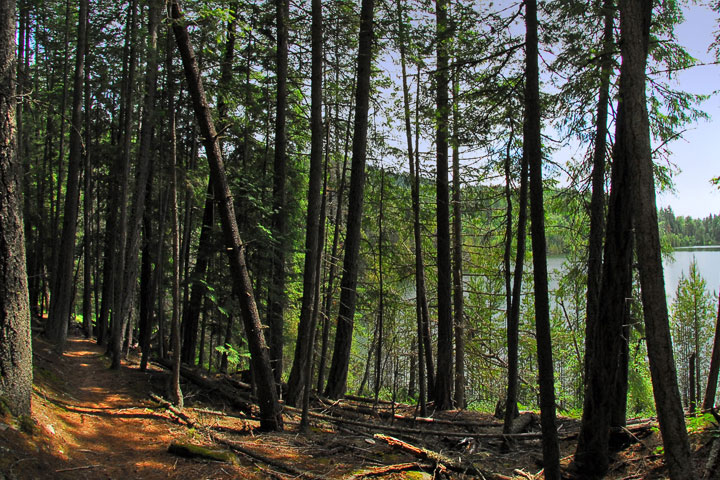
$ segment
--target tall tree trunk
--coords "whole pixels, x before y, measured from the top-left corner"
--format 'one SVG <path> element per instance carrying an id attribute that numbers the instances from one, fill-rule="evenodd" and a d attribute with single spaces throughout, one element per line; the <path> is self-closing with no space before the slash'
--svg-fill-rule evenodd
<path id="1" fill-rule="evenodd" d="M 322 391 L 325 381 L 324 377 L 326 368 L 329 339 L 331 307 L 334 290 L 339 247 L 340 229 L 342 222 L 343 202 L 346 183 L 347 166 L 351 119 L 352 121 L 352 113 L 350 113 L 347 123 L 347 128 L 345 134 L 345 141 L 342 165 L 339 184 L 337 188 L 336 201 L 336 208 L 334 218 L 334 225 L 335 225 L 329 263 L 330 265 L 324 295 L 324 300 L 322 313 L 323 323 L 320 355 L 318 369 L 318 375 L 317 388 L 318 392 Z M 336 81 L 338 75 L 336 71 Z"/>
<path id="2" fill-rule="evenodd" d="M 718 303 L 718 312 L 716 322 L 713 345 L 710 364 L 706 389 L 702 407 L 703 410 L 709 410 L 714 406 L 719 374 L 720 372 L 720 296 L 719 294 Z"/>
<path id="3" fill-rule="evenodd" d="M 528 157 L 526 149 L 523 149 L 523 154 L 521 158 L 520 187 L 518 203 L 518 220 L 516 254 L 513 275 L 512 297 L 510 303 L 507 324 L 508 354 L 508 386 L 503 429 L 503 433 L 511 433 L 512 422 L 518 412 L 517 403 L 518 392 L 519 358 L 518 352 L 519 346 L 519 329 L 521 294 L 526 248 L 528 188 Z"/>
<path id="4" fill-rule="evenodd" d="M 315 303 L 315 293 L 318 281 L 316 266 L 320 255 L 320 231 L 323 171 L 322 164 L 323 131 L 322 110 L 323 50 L 322 6 L 320 0 L 313 0 L 312 5 L 311 123 L 311 146 L 309 178 L 308 182 L 305 251 L 303 282 L 303 291 L 294 360 L 288 382 L 288 393 L 286 399 L 291 405 L 296 405 L 304 388 L 309 388 L 310 379 L 306 377 L 314 343 L 317 317 L 313 315 L 313 307 Z"/>
<path id="5" fill-rule="evenodd" d="M 0 0 L 0 184 L 4 186 L 0 191 L 0 379 L 0 397 L 4 398 L 13 415 L 30 415 L 32 384 L 32 356 L 29 301 L 28 295 L 20 177 L 22 172 L 21 160 L 17 154 L 16 122 L 15 21 L 15 0 Z"/>
<path id="6" fill-rule="evenodd" d="M 277 28 L 277 55 L 276 59 L 277 79 L 275 135 L 275 151 L 273 169 L 273 211 L 271 219 L 273 242 L 271 262 L 271 283 L 269 287 L 268 308 L 268 322 L 270 337 L 270 358 L 276 382 L 279 386 L 283 368 L 283 349 L 284 311 L 286 295 L 285 290 L 285 257 L 287 246 L 287 222 L 288 212 L 286 207 L 287 143 L 286 113 L 287 107 L 288 33 L 289 0 L 275 0 Z"/>
<path id="7" fill-rule="evenodd" d="M 688 381 L 689 389 L 688 387 L 689 392 L 688 409 L 690 413 L 695 413 L 697 401 L 696 396 L 695 382 L 696 376 L 696 369 L 697 357 L 694 351 L 689 357 L 688 368 L 689 379 Z"/>
<path id="8" fill-rule="evenodd" d="M 454 73 L 452 82 L 453 96 L 452 112 L 453 130 L 452 140 L 453 180 L 452 198 L 453 206 L 453 247 L 452 251 L 453 259 L 452 271 L 453 281 L 453 310 L 455 333 L 455 383 L 454 400 L 457 408 L 462 409 L 466 408 L 465 391 L 465 374 L 464 309 L 462 232 L 461 184 L 460 179 L 460 158 L 458 132 L 459 126 L 459 83 Z"/>
<path id="9" fill-rule="evenodd" d="M 535 303 L 535 316 L 541 415 L 543 458 L 546 479 L 560 479 L 558 438 L 555 423 L 555 398 L 551 335 L 550 328 L 545 229 L 544 220 L 541 133 L 541 116 L 539 90 L 537 1 L 533 0 L 525 0 L 526 40 L 525 98 L 526 120 L 524 128 L 524 150 L 529 165 L 530 179 L 530 207 Z"/>
<path id="10" fill-rule="evenodd" d="M 621 378 L 621 367 L 623 343 L 623 325 L 629 316 L 629 304 L 626 299 L 630 297 L 632 286 L 633 243 L 632 222 L 634 207 L 629 189 L 629 158 L 623 154 L 626 140 L 626 112 L 624 102 L 620 102 L 616 123 L 616 137 L 611 174 L 611 186 L 606 227 L 606 236 L 599 288 L 591 287 L 592 277 L 588 277 L 588 322 L 586 329 L 585 390 L 582 425 L 574 461 L 579 471 L 589 475 L 604 475 L 609 465 L 609 439 L 614 400 L 617 393 L 608 385 L 617 385 Z M 597 299 L 590 296 L 591 290 L 598 294 Z M 599 103 L 598 108 L 600 117 L 603 107 Z M 598 136 L 603 128 L 598 123 Z M 597 193 L 593 190 L 593 199 Z"/>
<path id="11" fill-rule="evenodd" d="M 430 333 L 430 324 L 429 311 L 426 290 L 425 270 L 422 249 L 422 239 L 420 217 L 420 154 L 419 150 L 420 138 L 420 117 L 421 67 L 418 63 L 415 104 L 415 135 L 414 150 L 415 156 L 414 160 L 415 174 L 413 180 L 415 191 L 414 197 L 415 203 L 413 208 L 415 245 L 416 250 L 415 261 L 416 270 L 415 274 L 417 295 L 419 298 L 421 338 L 423 344 L 422 351 L 425 360 L 427 379 L 428 400 L 434 400 L 435 376 L 432 343 Z"/>
<path id="12" fill-rule="evenodd" d="M 58 153 L 58 162 L 57 179 L 54 183 L 56 192 L 54 196 L 52 192 L 53 184 L 53 178 L 51 174 L 50 179 L 50 211 L 52 216 L 51 225 L 51 255 L 50 266 L 53 276 L 57 272 L 60 250 L 57 240 L 62 234 L 58 232 L 60 220 L 60 210 L 62 203 L 62 183 L 64 179 L 65 172 L 64 168 L 65 144 L 65 135 L 68 89 L 68 77 L 70 53 L 71 5 L 70 0 L 66 0 L 65 5 L 64 46 L 62 74 L 62 95 L 60 101 L 59 115 L 60 117 L 60 125 Z M 48 122 L 53 121 L 48 115 Z M 53 277 L 50 282 L 54 282 Z M 52 283 L 51 288 L 55 285 Z"/>
<path id="13" fill-rule="evenodd" d="M 588 344 L 592 335 L 592 331 L 596 324 L 600 305 L 600 296 L 602 276 L 603 244 L 605 225 L 605 175 L 607 140 L 607 120 L 608 114 L 610 79 L 612 71 L 612 52 L 615 47 L 613 30 L 614 24 L 614 0 L 603 0 L 603 9 L 604 27 L 600 71 L 600 83 L 598 95 L 595 141 L 593 153 L 592 180 L 592 191 L 590 205 L 590 225 L 588 245 L 587 274 L 588 282 L 586 298 L 585 375 L 586 377 L 593 346 Z"/>
<path id="14" fill-rule="evenodd" d="M 124 318 L 123 306 L 125 293 L 125 272 L 128 231 L 129 186 L 132 148 L 134 96 L 134 89 L 136 65 L 137 14 L 138 0 L 132 0 L 128 6 L 128 21 L 124 48 L 126 61 L 123 70 L 123 91 L 121 95 L 121 108 L 122 154 L 119 160 L 118 169 L 120 173 L 119 188 L 119 208 L 110 214 L 114 215 L 119 212 L 114 235 L 116 239 L 113 268 L 113 300 L 110 321 L 110 337 L 108 350 L 112 358 L 111 369 L 119 368 L 122 343 L 128 319 Z"/>
<path id="15" fill-rule="evenodd" d="M 63 222 L 63 227 L 60 245 L 57 270 L 54 275 L 50 310 L 47 333 L 58 351 L 64 351 L 73 300 L 73 269 L 79 205 L 79 185 L 82 156 L 82 114 L 84 70 L 85 43 L 87 39 L 87 22 L 88 0 L 80 0 L 79 5 L 77 45 L 73 85 L 72 124 L 66 193 Z"/>
<path id="16" fill-rule="evenodd" d="M 359 47 L 357 61 L 357 84 L 355 100 L 355 113 L 352 150 L 351 179 L 349 194 L 349 201 L 343 272 L 341 283 L 340 306 L 338 316 L 333 356 L 325 393 L 329 398 L 337 398 L 345 392 L 352 340 L 353 324 L 356 305 L 359 251 L 362 234 L 361 230 L 366 157 L 373 37 L 374 0 L 362 0 L 360 22 Z"/>
<path id="17" fill-rule="evenodd" d="M 134 191 L 134 201 L 128 224 L 128 230 L 126 242 L 123 281 L 121 302 L 117 307 L 119 311 L 118 322 L 113 322 L 112 353 L 112 368 L 120 368 L 120 363 L 122 340 L 122 333 L 126 329 L 133 310 L 132 302 L 135 297 L 138 269 L 138 258 L 143 218 L 148 188 L 147 184 L 150 179 L 150 167 L 154 121 L 154 115 L 157 80 L 158 51 L 157 46 L 159 20 L 161 8 L 160 0 L 150 0 L 148 13 L 149 17 L 148 28 L 149 34 L 147 68 L 145 79 L 145 92 L 142 125 L 140 135 L 140 144 Z M 120 329 L 119 333 L 115 329 L 116 325 Z"/>
<path id="18" fill-rule="evenodd" d="M 650 368 L 657 413 L 665 449 L 665 460 L 673 480 L 694 478 L 690 450 L 678 386 L 669 327 L 657 217 L 646 93 L 646 63 L 653 3 L 652 0 L 633 1 L 621 0 L 619 4 L 620 8 L 622 67 L 621 65 L 620 94 L 626 109 L 626 141 L 624 154 L 630 159 L 631 192 L 636 211 L 634 223 L 637 244 L 642 246 L 637 253 Z"/>
<path id="19" fill-rule="evenodd" d="M 179 312 L 180 308 L 180 265 L 178 261 L 180 254 L 180 242 L 177 188 L 177 148 L 176 125 L 176 115 L 174 109 L 174 103 L 171 92 L 169 108 L 170 116 L 171 156 L 172 161 L 171 180 L 172 239 L 172 256 L 173 260 L 172 283 L 172 317 L 171 322 L 172 336 L 172 349 L 173 353 L 172 370 L 169 387 L 169 397 L 176 406 L 182 409 L 184 404 L 183 396 L 180 385 L 181 345 Z M 169 83 L 173 82 L 170 78 Z"/>
<path id="20" fill-rule="evenodd" d="M 385 170 L 381 167 L 381 174 L 380 197 L 378 221 L 378 260 L 379 282 L 379 307 L 377 322 L 377 342 L 375 372 L 374 397 L 375 403 L 377 405 L 381 385 L 382 367 L 382 349 L 384 337 L 384 293 L 383 260 L 383 231 Z"/>
<path id="21" fill-rule="evenodd" d="M 421 235 L 419 217 L 419 195 L 412 136 L 409 89 L 407 80 L 406 57 L 406 40 L 405 23 L 402 0 L 397 0 L 398 26 L 398 45 L 400 53 L 403 96 L 403 108 L 411 188 L 411 199 L 413 215 L 414 249 L 415 257 L 416 317 L 418 341 L 417 345 L 418 357 L 418 375 L 420 415 L 424 417 L 427 413 L 426 401 L 427 397 L 427 381 L 425 374 L 422 307 L 421 302 L 426 302 L 424 295 L 424 277 L 422 257 Z M 418 85 L 420 83 L 418 74 Z"/>
<path id="22" fill-rule="evenodd" d="M 173 30 L 181 56 L 197 122 L 201 132 L 215 189 L 218 194 L 218 204 L 232 278 L 234 292 L 240 305 L 249 347 L 260 409 L 261 429 L 282 430 L 282 418 L 269 357 L 246 263 L 244 251 L 238 229 L 235 213 L 216 132 L 205 95 L 197 63 L 177 1 L 173 0 L 169 6 Z"/>
<path id="23" fill-rule="evenodd" d="M 84 117 L 85 129 L 85 151 L 83 157 L 84 162 L 83 207 L 83 237 L 84 241 L 83 258 L 83 296 L 82 305 L 83 327 L 86 338 L 91 338 L 93 334 L 92 315 L 92 295 L 93 291 L 92 280 L 92 274 L 94 262 L 93 247 L 95 240 L 92 234 L 92 203 L 93 199 L 92 186 L 93 173 L 91 159 L 91 94 L 90 87 L 89 40 L 85 45 L 85 54 L 84 103 L 85 113 Z M 89 37 L 89 19 L 86 26 L 88 39 Z"/>
<path id="24" fill-rule="evenodd" d="M 150 353 L 150 344 L 152 328 L 152 307 L 154 298 L 152 284 L 152 265 L 153 261 L 151 254 L 153 235 L 152 220 L 150 210 L 146 207 L 143 220 L 143 230 L 142 259 L 140 275 L 140 295 L 139 318 L 139 344 L 141 352 L 141 360 L 140 371 L 146 371 Z M 147 184 L 147 195 L 148 199 L 152 199 L 152 181 Z"/>
<path id="25" fill-rule="evenodd" d="M 436 186 L 437 244 L 438 302 L 437 363 L 434 394 L 436 410 L 446 410 L 452 408 L 453 346 L 452 292 L 449 211 L 448 154 L 448 135 L 449 113 L 448 90 L 449 86 L 448 57 L 449 29 L 447 17 L 448 0 L 436 0 L 437 69 L 436 74 L 437 96 L 437 118 L 436 141 L 437 155 Z"/>

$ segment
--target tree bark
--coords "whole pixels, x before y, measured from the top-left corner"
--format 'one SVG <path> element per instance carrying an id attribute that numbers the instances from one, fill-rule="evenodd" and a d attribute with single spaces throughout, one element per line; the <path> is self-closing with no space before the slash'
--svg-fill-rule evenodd
<path id="1" fill-rule="evenodd" d="M 448 0 L 436 0 L 437 69 L 436 74 L 437 96 L 437 120 L 436 139 L 437 159 L 436 180 L 437 254 L 438 286 L 438 320 L 437 343 L 437 365 L 434 390 L 435 408 L 439 410 L 452 409 L 453 348 L 452 288 L 451 267 L 450 226 L 448 168 L 448 135 L 449 113 L 448 90 L 449 85 L 448 58 L 449 28 L 447 17 Z"/>
<path id="2" fill-rule="evenodd" d="M 657 217 L 646 93 L 646 63 L 653 4 L 652 0 L 620 0 L 620 9 L 622 66 L 621 71 L 621 99 L 625 103 L 627 138 L 625 155 L 630 159 L 631 192 L 636 214 L 634 220 L 635 232 L 637 244 L 642 246 L 637 253 L 646 330 L 648 353 L 654 395 L 660 427 L 665 449 L 665 461 L 672 479 L 690 479 L 694 477 L 686 427 L 678 388 L 676 371 L 669 328 Z"/>
<path id="3" fill-rule="evenodd" d="M 15 27 L 15 0 L 0 0 L 0 237 L 0 379 L 0 394 L 14 415 L 30 415 L 32 384 L 32 356 L 29 300 L 27 284 L 25 248 L 20 177 L 21 173 L 21 160 L 17 154 L 16 122 Z"/>
<path id="4" fill-rule="evenodd" d="M 72 124 L 64 214 L 57 269 L 54 275 L 51 302 L 47 332 L 59 352 L 64 351 L 73 300 L 73 269 L 79 205 L 79 185 L 82 156 L 82 115 L 85 45 L 87 38 L 87 22 L 88 0 L 79 0 L 78 34 L 74 77 L 73 81 Z"/>
<path id="5" fill-rule="evenodd" d="M 304 270 L 303 275 L 303 291 L 294 360 L 288 382 L 287 402 L 292 405 L 297 405 L 304 388 L 309 388 L 308 368 L 314 343 L 317 317 L 313 315 L 313 310 L 318 279 L 316 266 L 320 255 L 320 232 L 323 170 L 322 165 L 323 133 L 322 108 L 323 56 L 323 41 L 322 6 L 320 0 L 312 0 L 312 54 L 311 77 L 311 140 L 310 167 L 308 184 Z"/>
<path id="6" fill-rule="evenodd" d="M 526 0 L 526 71 L 525 97 L 526 119 L 524 130 L 524 147 L 529 165 L 530 179 L 530 205 L 535 303 L 535 316 L 541 415 L 543 458 L 546 479 L 560 479 L 558 438 L 555 423 L 555 400 L 552 346 L 550 331 L 547 268 L 547 248 L 545 236 L 543 194 L 541 133 L 541 116 L 539 90 L 537 1 L 533 0 Z"/>
<path id="7" fill-rule="evenodd" d="M 357 62 L 357 84 L 355 102 L 355 113 L 352 150 L 351 177 L 345 248 L 341 286 L 340 302 L 333 355 L 325 395 L 330 398 L 337 398 L 345 392 L 350 355 L 356 301 L 359 252 L 362 234 L 361 230 L 366 158 L 373 36 L 374 0 L 362 0 L 360 23 L 359 46 Z"/>
<path id="8" fill-rule="evenodd" d="M 146 207 L 143 220 L 143 230 L 142 259 L 140 275 L 140 295 L 139 318 L 139 344 L 141 352 L 141 360 L 140 371 L 146 371 L 149 358 L 153 316 L 152 311 L 153 300 L 152 263 L 151 253 L 153 234 L 152 221 L 150 211 Z M 147 187 L 147 196 L 150 200 L 152 193 L 152 182 L 148 182 Z"/>
<path id="9" fill-rule="evenodd" d="M 282 430 L 283 424 L 268 353 L 246 264 L 243 245 L 239 233 L 234 209 L 217 136 L 203 87 L 197 63 L 177 1 L 173 0 L 169 6 L 173 30 L 182 59 L 188 86 L 191 94 L 196 118 L 202 135 L 214 185 L 219 198 L 217 199 L 233 283 L 233 290 L 240 304 L 251 357 L 251 363 L 257 389 L 261 419 L 261 429 Z"/>

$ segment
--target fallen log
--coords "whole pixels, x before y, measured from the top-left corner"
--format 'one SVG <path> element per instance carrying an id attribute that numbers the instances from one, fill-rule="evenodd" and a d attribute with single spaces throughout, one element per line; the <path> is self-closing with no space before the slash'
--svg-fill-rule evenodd
<path id="1" fill-rule="evenodd" d="M 252 461 L 256 462 L 260 462 L 283 471 L 299 478 L 306 478 L 312 480 L 321 478 L 309 473 L 299 470 L 294 467 L 257 453 L 244 447 L 238 443 L 229 440 L 212 432 L 211 429 L 205 428 L 208 437 L 214 442 L 225 446 L 234 452 L 239 453 L 247 457 Z M 179 418 L 185 421 L 188 427 L 193 428 L 204 428 L 197 424 L 185 414 L 181 412 L 166 400 L 154 394 L 150 394 L 151 398 L 165 407 Z"/>
<path id="2" fill-rule="evenodd" d="M 442 425 L 471 428 L 475 428 L 498 427 L 502 426 L 502 422 L 493 421 L 487 422 L 457 421 L 427 417 L 411 417 L 380 410 L 376 410 L 370 407 L 338 404 L 331 407 L 333 409 L 339 409 L 347 412 L 356 413 L 360 415 L 369 415 L 385 419 L 389 419 L 408 422 L 409 423 L 416 423 Z"/>
<path id="3" fill-rule="evenodd" d="M 173 404 L 153 393 L 150 393 L 149 395 L 151 399 L 152 399 L 167 409 L 174 414 L 177 418 L 182 419 L 185 423 L 192 428 L 196 427 L 196 423 L 185 414 L 174 406 Z"/>
<path id="4" fill-rule="evenodd" d="M 340 418 L 328 415 L 311 412 L 309 416 L 334 423 L 357 426 L 372 430 L 377 430 L 396 433 L 400 433 L 418 435 L 427 435 L 442 436 L 450 438 L 501 438 L 508 437 L 520 439 L 532 439 L 541 438 L 541 433 L 538 432 L 510 434 L 496 433 L 483 433 L 465 432 L 447 431 L 399 427 L 374 423 L 366 421 L 359 421 Z M 294 411 L 293 407 L 284 407 L 289 411 Z"/>
<path id="5" fill-rule="evenodd" d="M 270 466 L 280 469 L 299 478 L 304 478 L 312 480 L 323 478 L 314 475 L 308 472 L 302 471 L 292 466 L 275 460 L 248 449 L 236 442 L 234 442 L 218 436 L 214 436 L 213 440 L 226 446 L 234 451 L 245 455 Z"/>
<path id="6" fill-rule="evenodd" d="M 241 398 L 241 393 L 221 381 L 209 378 L 198 371 L 185 365 L 181 365 L 181 375 L 188 380 L 202 388 L 218 395 L 233 408 L 237 409 L 252 417 L 252 403 L 247 399 Z M 164 367 L 170 369 L 172 368 L 172 362 L 168 360 L 157 358 L 155 362 Z"/>
<path id="7" fill-rule="evenodd" d="M 370 403 L 375 404 L 375 403 L 387 405 L 404 406 L 410 407 L 409 405 L 405 405 L 390 401 L 378 399 L 377 403 L 373 398 L 362 397 L 355 395 L 346 394 L 343 398 L 350 400 L 363 403 Z"/>
<path id="8" fill-rule="evenodd" d="M 231 463 L 236 463 L 237 461 L 233 455 L 226 451 L 213 450 L 208 448 L 197 445 L 172 442 L 169 446 L 167 451 L 172 454 L 186 458 L 199 458 L 216 461 Z"/>
<path id="9" fill-rule="evenodd" d="M 438 465 L 457 472 L 469 475 L 481 476 L 482 478 L 493 479 L 497 478 L 495 474 L 481 470 L 474 466 L 460 462 L 441 454 L 425 448 L 413 445 L 393 437 L 381 434 L 375 434 L 374 438 L 385 442 L 390 446 L 410 454 L 423 460 L 429 460 Z"/>

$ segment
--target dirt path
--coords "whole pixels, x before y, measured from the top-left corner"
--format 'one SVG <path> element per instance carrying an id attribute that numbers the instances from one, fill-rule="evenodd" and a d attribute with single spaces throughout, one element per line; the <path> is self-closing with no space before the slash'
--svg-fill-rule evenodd
<path id="1" fill-rule="evenodd" d="M 166 374 L 159 371 L 141 372 L 135 367 L 123 366 L 120 371 L 109 370 L 109 361 L 103 354 L 103 349 L 91 341 L 78 338 L 69 338 L 65 355 L 59 357 L 52 352 L 48 345 L 38 342 L 35 346 L 35 376 L 37 385 L 33 399 L 33 416 L 37 422 L 36 445 L 30 445 L 44 454 L 42 459 L 18 456 L 8 477 L 12 478 L 95 479 L 226 478 L 253 478 L 253 473 L 247 467 L 215 462 L 201 462 L 176 457 L 166 452 L 171 440 L 205 444 L 203 438 L 174 421 L 148 399 L 148 392 L 162 388 Z M 12 443 L 2 448 L 12 451 Z"/>

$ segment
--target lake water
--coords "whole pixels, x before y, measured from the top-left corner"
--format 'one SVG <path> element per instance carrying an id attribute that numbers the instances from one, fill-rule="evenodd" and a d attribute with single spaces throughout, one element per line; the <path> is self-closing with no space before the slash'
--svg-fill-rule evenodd
<path id="1" fill-rule="evenodd" d="M 688 276 L 691 263 L 695 259 L 699 274 L 705 279 L 708 291 L 717 293 L 720 288 L 720 245 L 714 246 L 677 248 L 672 255 L 664 259 L 663 263 L 666 292 L 669 299 L 674 298 L 681 274 Z"/>
<path id="2" fill-rule="evenodd" d="M 688 276 L 691 262 L 695 259 L 699 273 L 706 281 L 708 293 L 720 291 L 720 245 L 713 246 L 683 247 L 675 250 L 672 255 L 666 256 L 663 260 L 664 277 L 667 296 L 669 301 L 673 300 L 681 274 Z M 565 256 L 548 256 L 548 271 L 551 272 L 550 279 L 550 290 L 556 289 L 558 282 L 558 277 L 562 271 L 562 265 L 565 260 Z"/>

